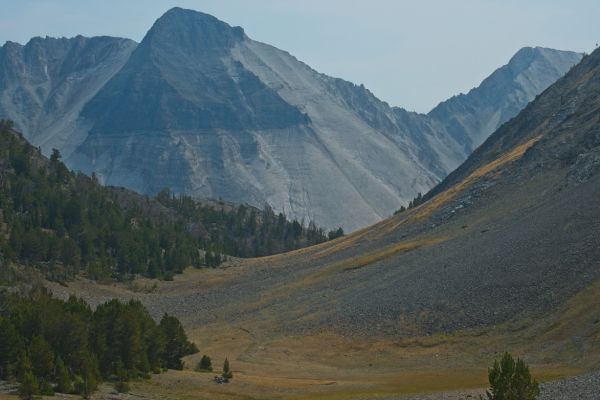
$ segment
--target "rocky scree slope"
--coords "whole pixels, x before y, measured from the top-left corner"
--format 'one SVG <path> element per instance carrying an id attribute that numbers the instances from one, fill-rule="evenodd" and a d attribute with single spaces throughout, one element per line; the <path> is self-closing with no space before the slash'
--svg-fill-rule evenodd
<path id="1" fill-rule="evenodd" d="M 174 192 L 248 203 L 261 207 L 266 203 L 292 218 L 311 220 L 330 228 L 342 225 L 347 232 L 377 222 L 419 193 L 427 191 L 464 160 L 476 143 L 519 110 L 527 102 L 579 60 L 580 54 L 544 49 L 527 49 L 484 83 L 483 88 L 451 100 L 426 116 L 387 105 L 363 87 L 318 73 L 288 53 L 248 38 L 240 27 L 232 27 L 207 14 L 176 8 L 159 18 L 139 45 L 124 39 L 34 39 L 25 47 L 7 43 L 0 53 L 1 66 L 19 64 L 19 68 L 0 67 L 0 73 L 8 76 L 18 70 L 30 71 L 19 79 L 6 78 L 0 89 L 0 116 L 14 119 L 27 138 L 47 152 L 53 147 L 60 149 L 70 167 L 88 173 L 95 172 L 102 182 L 153 194 L 167 186 Z M 77 68 L 66 68 L 79 60 L 89 60 Z M 86 58 L 79 51 L 80 42 L 86 44 Z M 67 50 L 55 50 L 55 41 L 62 43 Z M 53 55 L 31 57 L 34 52 Z M 93 43 L 103 43 L 97 50 Z"/>

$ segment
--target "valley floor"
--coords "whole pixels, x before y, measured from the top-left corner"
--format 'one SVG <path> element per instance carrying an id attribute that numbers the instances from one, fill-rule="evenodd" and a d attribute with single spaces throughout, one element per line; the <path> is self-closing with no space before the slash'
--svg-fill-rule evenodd
<path id="1" fill-rule="evenodd" d="M 484 329 L 463 330 L 449 335 L 440 334 L 410 337 L 368 336 L 347 336 L 324 328 L 321 332 L 289 333 L 277 327 L 269 312 L 243 317 L 228 314 L 230 301 L 238 308 L 235 289 L 229 285 L 245 268 L 252 267 L 253 261 L 216 270 L 190 270 L 172 282 L 162 282 L 139 279 L 131 283 L 103 285 L 85 280 L 79 280 L 63 285 L 48 283 L 56 295 L 63 298 L 71 294 L 79 295 L 94 305 L 112 298 L 138 298 L 157 317 L 166 312 L 180 317 L 191 339 L 198 345 L 200 352 L 185 359 L 186 369 L 154 376 L 152 381 L 133 383 L 130 398 L 168 399 L 360 399 L 453 400 L 475 398 L 487 384 L 487 368 L 501 352 L 507 351 L 524 358 L 531 366 L 534 376 L 544 383 L 544 399 L 581 398 L 600 392 L 600 373 L 584 373 L 600 366 L 600 324 L 596 323 L 600 308 L 600 283 L 593 284 L 550 314 L 534 320 L 522 319 Z M 211 380 L 216 373 L 199 373 L 192 370 L 204 353 L 212 357 L 215 371 L 219 370 L 226 356 L 231 362 L 234 378 L 229 385 L 217 385 Z M 219 305 L 200 295 L 208 288 L 222 287 L 218 294 L 226 298 L 231 291 L 231 300 Z M 110 388 L 98 393 L 97 398 L 108 399 L 124 397 L 110 393 Z M 581 397 L 567 397 L 580 391 Z"/>
<path id="2" fill-rule="evenodd" d="M 217 385 L 211 382 L 212 374 L 171 371 L 160 376 L 154 376 L 152 380 L 133 384 L 131 392 L 127 394 L 119 394 L 108 384 L 103 384 L 93 396 L 94 400 L 118 400 L 193 399 L 270 399 L 281 398 L 316 399 L 389 400 L 459 400 L 478 399 L 480 395 L 484 395 L 484 389 L 475 389 L 426 393 L 407 395 L 388 395 L 376 392 L 370 393 L 351 392 L 326 395 L 317 394 L 306 396 L 288 393 L 284 386 L 278 395 L 264 397 L 260 394 L 244 394 L 241 390 L 246 383 L 234 381 L 227 385 Z M 593 371 L 588 373 L 545 382 L 540 385 L 541 389 L 539 400 L 597 400 L 600 392 L 600 371 Z M 16 400 L 15 385 L 0 384 L 0 400 Z M 56 394 L 54 400 L 76 400 L 78 396 Z M 324 383 L 311 382 L 315 385 L 323 385 Z"/>

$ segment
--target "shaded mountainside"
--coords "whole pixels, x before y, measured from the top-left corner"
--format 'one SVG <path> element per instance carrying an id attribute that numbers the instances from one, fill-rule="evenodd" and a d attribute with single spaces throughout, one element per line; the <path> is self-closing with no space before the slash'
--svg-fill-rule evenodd
<path id="1" fill-rule="evenodd" d="M 421 192 L 426 192 L 463 161 L 481 139 L 520 110 L 526 103 L 578 61 L 578 54 L 545 49 L 524 49 L 509 64 L 484 82 L 483 87 L 440 106 L 440 111 L 426 115 L 411 113 L 378 100 L 367 88 L 318 73 L 286 52 L 248 38 L 241 27 L 232 27 L 207 14 L 175 8 L 159 18 L 139 45 L 123 39 L 93 38 L 61 39 L 61 43 L 85 43 L 99 66 L 96 72 L 93 62 L 74 75 L 63 67 L 56 78 L 45 76 L 45 65 L 52 65 L 45 57 L 27 57 L 34 49 L 44 48 L 64 65 L 71 65 L 77 52 L 62 53 L 54 49 L 55 39 L 34 39 L 25 47 L 8 43 L 0 53 L 1 65 L 20 63 L 22 69 L 33 71 L 5 88 L 0 86 L 0 114 L 15 120 L 28 139 L 48 153 L 53 146 L 61 150 L 69 167 L 88 173 L 95 172 L 101 182 L 127 187 L 145 194 L 155 194 L 163 188 L 203 198 L 215 198 L 262 207 L 265 203 L 292 218 L 316 221 L 320 225 L 354 230 L 381 220 Z M 48 86 L 59 85 L 51 94 L 78 90 L 77 101 L 54 101 L 54 94 L 41 98 L 18 95 Z M 103 51 L 96 50 L 95 42 L 104 43 Z M 87 82 L 81 89 L 78 82 Z"/>
<path id="2" fill-rule="evenodd" d="M 439 164 L 435 151 L 421 158 L 419 146 L 394 134 L 400 131 L 389 108 L 363 88 L 319 74 L 287 53 L 248 38 L 240 28 L 233 28 L 209 15 L 173 8 L 157 21 L 123 68 L 83 110 L 82 116 L 92 127 L 86 141 L 66 160 L 77 169 L 96 171 L 100 179 L 111 184 L 123 185 L 145 193 L 154 193 L 167 183 L 174 192 L 246 202 L 259 206 L 266 203 L 294 218 L 318 221 L 326 226 L 339 225 L 352 229 L 377 221 L 402 201 L 401 189 L 411 193 L 431 187 L 447 168 Z M 434 160 L 436 174 L 423 165 L 419 158 Z M 373 109 L 368 116 L 359 114 L 366 102 Z M 349 95 L 358 97 L 354 103 Z M 457 148 L 451 145 L 438 148 Z"/>
<path id="3" fill-rule="evenodd" d="M 1 247 L 2 280 L 12 280 L 6 262 L 37 267 L 53 279 L 70 279 L 82 270 L 91 278 L 100 279 L 113 277 L 126 278 L 139 274 L 151 277 L 169 278 L 189 266 L 216 266 L 222 261 L 222 253 L 235 256 L 257 256 L 271 254 L 326 241 L 328 236 L 313 224 L 306 227 L 297 221 L 289 222 L 282 214 L 276 215 L 269 207 L 263 211 L 244 205 L 236 206 L 219 201 L 196 202 L 187 196 L 174 196 L 168 191 L 161 191 L 155 199 L 140 195 L 126 189 L 101 186 L 94 177 L 71 173 L 60 160 L 60 154 L 55 151 L 49 160 L 11 129 L 12 122 L 0 120 L 0 171 Z M 344 234 L 340 231 L 330 233 L 330 238 Z"/>

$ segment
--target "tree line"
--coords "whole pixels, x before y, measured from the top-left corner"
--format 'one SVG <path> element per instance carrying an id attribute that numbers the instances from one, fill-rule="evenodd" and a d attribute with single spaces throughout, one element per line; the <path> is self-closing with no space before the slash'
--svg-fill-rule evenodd
<path id="1" fill-rule="evenodd" d="M 414 199 L 410 201 L 407 207 L 403 205 L 397 210 L 393 213 L 396 215 L 403 212 L 417 207 L 425 202 L 425 198 L 426 197 L 422 196 L 421 192 L 418 192 Z"/>
<path id="2" fill-rule="evenodd" d="M 5 292 L 0 293 L 0 380 L 16 380 L 20 385 L 19 392 L 24 399 L 37 395 L 52 395 L 56 392 L 78 394 L 88 397 L 103 380 L 117 382 L 117 388 L 124 388 L 129 380 L 149 377 L 150 373 L 158 373 L 166 369 L 183 369 L 182 357 L 197 352 L 195 345 L 189 342 L 179 321 L 174 317 L 165 314 L 157 325 L 140 301 L 121 302 L 112 300 L 92 310 L 83 300 L 72 297 L 65 301 L 54 298 L 44 287 L 37 287 L 24 295 Z"/>
<path id="3" fill-rule="evenodd" d="M 83 270 L 91 279 L 127 279 L 137 274 L 154 278 L 169 279 L 189 266 L 219 266 L 225 255 L 244 257 L 263 256 L 320 243 L 343 234 L 342 229 L 327 233 L 312 223 L 306 224 L 296 221 L 288 221 L 284 214 L 276 214 L 267 206 L 263 212 L 247 205 L 227 207 L 199 202 L 186 195 L 176 196 L 165 190 L 152 198 L 121 189 L 102 186 L 95 177 L 69 171 L 61 161 L 60 153 L 54 150 L 49 160 L 12 129 L 12 122 L 4 120 L 0 124 L 0 262 L 10 262 L 38 267 L 49 279 L 66 280 Z"/>

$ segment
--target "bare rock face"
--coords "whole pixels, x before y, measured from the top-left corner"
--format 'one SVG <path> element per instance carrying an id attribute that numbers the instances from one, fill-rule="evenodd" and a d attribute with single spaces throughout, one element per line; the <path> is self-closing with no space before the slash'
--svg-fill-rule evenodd
<path id="1" fill-rule="evenodd" d="M 441 103 L 428 114 L 432 119 L 445 126 L 448 133 L 457 140 L 465 143 L 465 150 L 468 155 L 486 140 L 485 139 L 505 122 L 517 115 L 526 105 L 562 76 L 573 66 L 581 60 L 583 54 L 538 47 L 535 48 L 527 47 L 518 51 L 511 59 L 508 64 L 498 69 L 482 82 L 480 86 L 472 90 L 467 94 L 461 94 Z"/>
<path id="2" fill-rule="evenodd" d="M 499 125 L 518 112 L 524 105 L 577 61 L 578 54 L 532 48 L 534 62 L 515 56 L 504 73 L 466 95 L 459 96 L 460 105 L 439 106 L 445 110 L 423 115 L 388 106 L 363 87 L 318 73 L 288 53 L 248 38 L 240 27 L 232 27 L 207 14 L 176 8 L 161 16 L 138 46 L 124 39 L 93 38 L 74 38 L 72 42 L 103 42 L 106 49 L 84 63 L 78 73 L 63 73 L 57 86 L 68 93 L 55 102 L 51 88 L 40 99 L 36 93 L 44 77 L 43 64 L 23 55 L 20 69 L 37 68 L 19 80 L 10 79 L 13 47 L 22 48 L 10 43 L 0 53 L 0 82 L 0 114 L 13 119 L 33 143 L 48 151 L 52 146 L 61 149 L 69 166 L 88 173 L 95 172 L 103 182 L 153 194 L 167 186 L 176 192 L 248 203 L 261 207 L 266 203 L 294 218 L 314 221 L 328 228 L 342 226 L 348 231 L 369 225 L 387 216 L 421 192 L 429 190 L 467 157 L 476 142 L 493 131 L 480 128 Z M 59 60 L 82 60 L 80 53 L 55 50 L 53 39 L 45 39 L 44 50 Z M 537 62 L 539 52 L 555 55 Z M 511 79 L 519 84 L 506 84 Z"/>
<path id="3" fill-rule="evenodd" d="M 54 147 L 68 154 L 87 136 L 87 129 L 78 124 L 78 118 L 82 108 L 124 64 L 137 44 L 127 39 L 104 37 L 87 38 L 80 36 L 71 39 L 33 38 L 24 46 L 8 41 L 0 50 L 0 118 L 9 118 L 15 121 L 16 125 L 26 133 L 28 139 L 47 153 Z"/>

